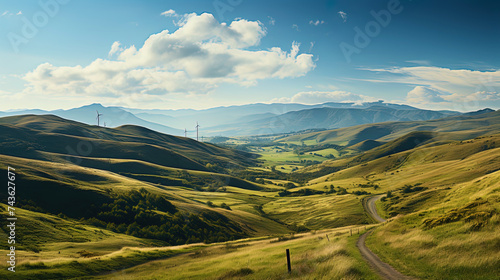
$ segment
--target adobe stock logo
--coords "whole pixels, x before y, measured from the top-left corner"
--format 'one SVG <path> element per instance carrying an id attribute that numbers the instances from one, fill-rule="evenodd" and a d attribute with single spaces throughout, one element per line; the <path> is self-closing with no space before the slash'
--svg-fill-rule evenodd
<path id="1" fill-rule="evenodd" d="M 39 5 L 41 9 L 35 12 L 30 20 L 29 18 L 23 16 L 21 19 L 23 23 L 20 34 L 14 32 L 10 32 L 6 35 L 15 53 L 19 53 L 19 48 L 22 44 L 26 44 L 37 35 L 39 31 L 49 23 L 50 19 L 55 17 L 59 13 L 61 5 L 65 5 L 71 0 L 40 0 Z"/>
<path id="2" fill-rule="evenodd" d="M 242 4 L 243 0 L 215 0 L 213 3 L 219 22 L 224 20 L 224 14 L 227 12 L 231 12 L 238 6 Z"/>
<path id="3" fill-rule="evenodd" d="M 397 15 L 403 11 L 403 7 L 399 0 L 390 0 L 387 5 L 387 9 L 380 10 L 378 13 L 373 10 L 369 12 L 375 20 L 369 21 L 365 26 L 363 31 L 358 26 L 354 27 L 355 34 L 354 37 L 354 45 L 349 44 L 345 42 L 341 42 L 339 46 L 347 62 L 350 63 L 352 55 L 361 53 L 361 50 L 369 46 L 373 38 L 377 37 L 380 33 L 383 27 L 387 27 L 390 23 L 392 19 L 392 15 Z"/>

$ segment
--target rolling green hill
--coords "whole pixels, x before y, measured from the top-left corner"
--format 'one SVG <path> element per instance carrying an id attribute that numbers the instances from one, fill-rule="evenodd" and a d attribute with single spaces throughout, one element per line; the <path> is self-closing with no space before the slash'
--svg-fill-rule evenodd
<path id="1" fill-rule="evenodd" d="M 497 274 L 499 202 L 500 138 L 497 128 L 498 111 L 482 114 L 462 116 L 463 124 L 453 124 L 458 118 L 438 119 L 434 128 L 425 121 L 412 128 L 413 123 L 384 123 L 352 128 L 342 141 L 356 143 L 345 148 L 325 142 L 301 147 L 303 155 L 274 144 L 254 149 L 277 161 L 286 157 L 321 158 L 323 163 L 310 165 L 294 171 L 260 166 L 254 154 L 159 133 L 138 126 L 124 126 L 113 129 L 86 125 L 52 116 L 21 116 L 0 119 L 0 169 L 5 170 L 8 165 L 16 168 L 16 207 L 19 212 L 19 254 L 22 258 L 18 279 L 41 279 L 81 277 L 108 277 L 106 273 L 127 271 L 130 277 L 157 277 L 176 274 L 201 278 L 239 277 L 242 270 L 255 278 L 278 276 L 277 268 L 269 266 L 286 247 L 300 254 L 298 278 L 324 277 L 377 279 L 356 252 L 356 236 L 351 236 L 350 229 L 363 230 L 371 220 L 363 210 L 363 199 L 371 194 L 387 193 L 388 198 L 377 205 L 390 222 L 379 227 L 368 240 L 368 245 L 387 262 L 406 274 L 425 279 L 444 278 L 447 274 L 459 279 L 488 279 Z M 198 270 L 197 261 L 214 268 L 201 273 L 189 272 Z M 445 260 L 442 266 L 435 266 L 445 255 L 443 251 L 459 261 Z M 240 245 L 263 257 L 249 258 L 244 248 L 239 250 Z M 6 192 L 0 194 L 0 207 L 5 210 Z M 0 253 L 6 253 L 5 238 L 0 238 Z M 334 135 L 338 130 L 309 135 Z M 3 227 L 0 236 L 6 237 L 8 233 Z M 410 256 L 401 253 L 413 250 L 415 254 Z M 362 139 L 375 134 L 376 140 Z M 350 149 L 353 155 L 345 154 L 343 149 Z M 334 269 L 344 265 L 344 270 Z"/>
<path id="2" fill-rule="evenodd" d="M 81 156 L 108 158 L 147 159 L 147 161 L 166 166 L 197 170 L 206 170 L 206 163 L 217 164 L 225 167 L 229 165 L 244 166 L 255 164 L 255 155 L 243 152 L 225 149 L 206 143 L 201 143 L 191 139 L 163 134 L 145 128 L 129 125 L 116 128 L 106 128 L 88 125 L 67 120 L 51 115 L 44 116 L 26 115 L 0 118 L 0 127 L 2 144 L 0 153 L 4 154 L 26 156 L 26 150 L 32 158 L 44 159 L 34 151 L 40 151 Z"/>
<path id="3" fill-rule="evenodd" d="M 366 140 L 388 141 L 396 139 L 411 132 L 416 131 L 453 132 L 447 135 L 450 140 L 461 140 L 470 139 L 475 137 L 497 133 L 500 129 L 500 111 L 489 112 L 488 110 L 486 113 L 471 115 L 456 116 L 433 120 L 423 121 L 391 122 L 361 125 L 338 129 L 291 136 L 277 141 L 284 142 L 298 142 L 302 141 L 313 140 L 318 143 L 330 143 L 351 146 Z"/>

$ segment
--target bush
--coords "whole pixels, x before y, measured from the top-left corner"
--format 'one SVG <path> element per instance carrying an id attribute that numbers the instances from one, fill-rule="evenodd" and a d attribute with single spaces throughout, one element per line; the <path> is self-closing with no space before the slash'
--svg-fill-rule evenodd
<path id="1" fill-rule="evenodd" d="M 226 203 L 222 203 L 220 207 L 224 209 L 231 210 L 231 209 Z"/>

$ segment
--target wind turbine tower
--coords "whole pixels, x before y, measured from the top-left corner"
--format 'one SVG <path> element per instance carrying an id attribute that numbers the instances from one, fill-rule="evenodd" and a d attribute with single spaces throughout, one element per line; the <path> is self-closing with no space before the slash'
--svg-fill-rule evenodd
<path id="1" fill-rule="evenodd" d="M 195 128 L 196 128 L 197 134 L 197 141 L 199 141 L 199 127 L 200 127 L 197 121 L 197 124 Z"/>
<path id="2" fill-rule="evenodd" d="M 96 118 L 98 122 L 98 126 L 100 126 L 100 116 L 104 115 L 103 114 L 99 114 L 99 113 L 96 109 L 97 117 Z"/>

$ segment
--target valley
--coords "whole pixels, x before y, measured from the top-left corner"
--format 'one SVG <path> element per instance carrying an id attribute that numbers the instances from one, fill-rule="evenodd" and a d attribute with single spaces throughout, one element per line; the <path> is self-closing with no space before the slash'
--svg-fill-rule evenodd
<path id="1" fill-rule="evenodd" d="M 387 122 L 352 126 L 344 128 L 271 136 L 236 136 L 219 139 L 215 144 L 161 133 L 139 126 L 99 127 L 48 115 L 25 115 L 0 118 L 0 168 L 14 167 L 16 171 L 17 251 L 18 260 L 15 277 L 2 267 L 0 277 L 10 279 L 382 279 L 365 260 L 356 246 L 359 237 L 368 231 L 372 232 L 366 239 L 366 245 L 383 261 L 405 275 L 420 279 L 446 279 L 447 274 L 456 279 L 489 279 L 499 274 L 500 153 L 499 111 L 487 111 L 479 114 L 452 116 L 431 120 Z M 6 254 L 8 232 L 2 227 L 0 253 Z M 7 219 L 7 193 L 1 193 L 2 219 Z M 290 249 L 292 257 L 292 273 L 286 271 L 285 249 Z M 387 222 L 372 218 L 375 211 Z"/>

